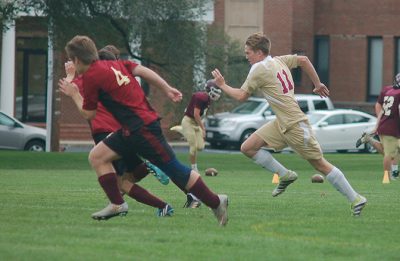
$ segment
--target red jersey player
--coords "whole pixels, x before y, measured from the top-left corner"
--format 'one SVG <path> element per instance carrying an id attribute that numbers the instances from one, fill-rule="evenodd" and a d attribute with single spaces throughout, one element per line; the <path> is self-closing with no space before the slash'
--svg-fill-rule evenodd
<path id="1" fill-rule="evenodd" d="M 95 44 L 88 36 L 75 36 L 65 47 L 68 56 L 73 62 L 78 73 L 82 74 L 84 95 L 83 100 L 80 95 L 72 98 L 79 108 L 82 115 L 87 119 L 91 119 L 95 116 L 99 100 L 123 127 L 95 146 L 90 153 L 89 158 L 91 165 L 95 169 L 102 187 L 111 203 L 104 209 L 92 215 L 97 218 L 111 217 L 127 213 L 128 207 L 119 193 L 114 169 L 111 161 L 121 157 L 128 159 L 133 155 L 137 154 L 147 159 L 164 171 L 175 184 L 182 190 L 193 194 L 212 209 L 220 225 L 226 225 L 228 218 L 227 213 L 228 199 L 227 195 L 218 195 L 214 193 L 207 187 L 198 173 L 183 165 L 177 160 L 173 151 L 162 134 L 158 115 L 148 102 L 141 87 L 134 76 L 140 76 L 151 85 L 160 88 L 173 102 L 178 102 L 182 99 L 182 95 L 177 89 L 173 88 L 155 72 L 145 67 L 129 61 L 99 61 Z M 61 79 L 59 83 L 60 88 L 69 83 Z"/>

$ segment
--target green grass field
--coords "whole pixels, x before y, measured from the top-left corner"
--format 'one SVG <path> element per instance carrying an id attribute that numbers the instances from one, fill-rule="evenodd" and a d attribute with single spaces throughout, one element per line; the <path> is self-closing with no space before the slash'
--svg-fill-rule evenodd
<path id="1" fill-rule="evenodd" d="M 125 198 L 130 206 L 129 215 L 100 222 L 90 219 L 91 213 L 103 208 L 107 203 L 106 197 L 98 185 L 95 174 L 89 167 L 86 153 L 33 153 L 0 151 L 0 260 L 248 260 L 400 260 L 399 196 L 400 180 L 382 185 L 382 157 L 378 155 L 356 154 L 326 154 L 327 159 L 343 170 L 355 189 L 367 197 L 369 201 L 360 218 L 351 217 L 347 200 L 326 182 L 322 184 L 312 184 L 309 177 L 316 172 L 304 161 L 294 154 L 273 154 L 285 165 L 298 172 L 299 178 L 285 193 L 275 199 L 271 195 L 274 186 L 271 182 L 273 176 L 240 154 L 200 154 L 199 168 L 214 167 L 220 171 L 217 177 L 203 177 L 207 184 L 216 192 L 229 194 L 229 224 L 225 228 L 220 227 L 209 209 L 204 206 L 198 209 L 182 209 L 186 198 L 174 185 L 162 186 L 151 176 L 139 183 L 168 202 L 175 208 L 175 215 L 170 218 L 159 218 L 155 216 L 155 209 L 138 203 L 130 198 Z M 177 154 L 183 162 L 187 162 L 187 154 Z"/>

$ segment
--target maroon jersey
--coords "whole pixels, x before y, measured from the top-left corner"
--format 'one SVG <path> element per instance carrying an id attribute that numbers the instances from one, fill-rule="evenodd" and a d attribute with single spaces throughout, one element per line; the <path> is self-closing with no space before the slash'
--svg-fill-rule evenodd
<path id="1" fill-rule="evenodd" d="M 82 75 L 84 95 L 83 109 L 88 110 L 93 110 L 97 109 L 99 100 L 104 106 L 124 128 L 132 131 L 136 131 L 144 125 L 147 125 L 159 119 L 158 115 L 148 102 L 140 85 L 132 75 L 132 71 L 138 64 L 124 60 L 112 61 L 105 60 L 92 63 L 88 70 Z"/>
<path id="2" fill-rule="evenodd" d="M 92 134 L 105 133 L 113 132 L 116 131 L 121 128 L 121 126 L 115 119 L 112 114 L 108 112 L 104 106 L 100 103 L 98 103 L 97 109 L 95 117 L 91 120 L 90 121 L 90 125 Z M 79 76 L 73 80 L 73 84 L 74 83 L 78 86 L 80 94 L 83 96 L 83 91 L 82 78 L 83 77 Z"/>
<path id="3" fill-rule="evenodd" d="M 210 98 L 206 92 L 197 92 L 192 95 L 190 102 L 185 111 L 185 115 L 189 117 L 194 119 L 194 110 L 195 108 L 199 108 L 200 110 L 200 116 L 203 116 L 205 109 L 207 109 L 209 107 L 210 103 Z"/>
<path id="4" fill-rule="evenodd" d="M 385 135 L 400 138 L 400 116 L 399 112 L 400 100 L 400 89 L 395 89 L 391 86 L 387 86 L 382 89 L 379 97 L 377 102 L 382 106 L 383 115 L 382 115 L 378 126 L 377 133 L 380 135 Z"/>

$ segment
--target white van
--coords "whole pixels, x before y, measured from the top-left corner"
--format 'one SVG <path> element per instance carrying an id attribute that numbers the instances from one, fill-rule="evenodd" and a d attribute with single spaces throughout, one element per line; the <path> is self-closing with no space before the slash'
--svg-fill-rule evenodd
<path id="1" fill-rule="evenodd" d="M 250 97 L 247 101 L 241 104 L 229 112 L 220 113 L 210 116 L 208 116 L 205 122 L 206 132 L 206 141 L 210 143 L 211 148 L 223 148 L 229 145 L 239 146 L 257 129 L 267 122 L 275 118 L 271 109 L 266 99 L 262 98 Z M 332 101 L 328 98 L 322 98 L 316 95 L 300 94 L 295 95 L 299 105 L 303 112 L 307 113 L 307 112 L 315 110 L 329 110 L 334 109 Z"/>

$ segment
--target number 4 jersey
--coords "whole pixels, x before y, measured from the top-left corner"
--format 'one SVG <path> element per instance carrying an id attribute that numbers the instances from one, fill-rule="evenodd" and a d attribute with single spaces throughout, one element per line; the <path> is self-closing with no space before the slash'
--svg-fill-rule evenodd
<path id="1" fill-rule="evenodd" d="M 395 89 L 391 86 L 387 86 L 382 89 L 379 97 L 377 102 L 382 106 L 383 114 L 380 120 L 377 131 L 379 135 L 385 135 L 400 138 L 400 116 L 399 112 L 400 100 L 400 89 Z"/>
<path id="2" fill-rule="evenodd" d="M 266 57 L 263 61 L 253 64 L 248 75 L 246 80 L 242 86 L 241 89 L 250 94 L 260 91 L 269 103 L 276 116 L 281 129 L 284 132 L 296 123 L 307 120 L 306 115 L 301 110 L 294 96 L 294 84 L 290 70 L 297 67 L 297 55 L 286 55 L 272 58 L 271 56 Z"/>
<path id="3" fill-rule="evenodd" d="M 150 124 L 159 118 L 157 114 L 148 102 L 140 85 L 132 74 L 133 69 L 138 65 L 130 61 L 122 60 L 115 61 L 101 60 L 91 64 L 89 69 L 82 75 L 84 99 L 83 109 L 88 110 L 96 110 L 98 101 L 102 103 L 106 108 L 124 128 L 133 131 L 138 130 L 141 126 Z"/>

